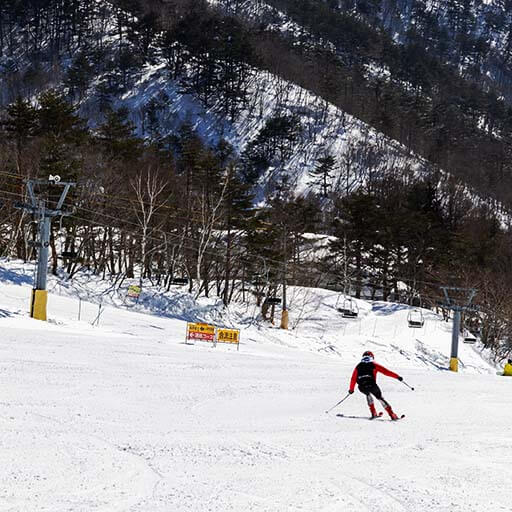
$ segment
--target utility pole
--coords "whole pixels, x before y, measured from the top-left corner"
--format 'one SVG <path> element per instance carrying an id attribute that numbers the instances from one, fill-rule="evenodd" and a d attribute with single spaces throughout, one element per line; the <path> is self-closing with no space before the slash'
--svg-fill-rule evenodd
<path id="1" fill-rule="evenodd" d="M 344 301 L 345 301 L 347 296 L 348 273 L 348 268 L 347 247 L 347 237 L 345 233 L 343 238 L 344 242 L 343 250 L 344 266 L 343 288 Z M 351 284 L 349 287 L 349 294 L 351 290 Z"/>
<path id="2" fill-rule="evenodd" d="M 283 226 L 283 248 L 284 258 L 282 280 L 283 291 L 282 302 L 282 308 L 281 323 L 280 328 L 287 330 L 289 326 L 289 313 L 287 307 L 287 287 L 286 283 L 287 265 L 287 233 L 286 226 Z"/>
<path id="3" fill-rule="evenodd" d="M 453 311 L 454 312 L 454 316 L 452 332 L 452 338 L 450 362 L 450 370 L 456 372 L 458 371 L 458 347 L 462 312 L 475 311 L 479 310 L 476 306 L 472 305 L 472 301 L 478 290 L 472 288 L 442 287 L 445 298 L 444 306 Z"/>
<path id="4" fill-rule="evenodd" d="M 36 276 L 31 298 L 30 315 L 33 318 L 45 321 L 47 320 L 47 279 L 48 259 L 52 218 L 60 216 L 61 217 L 70 215 L 71 212 L 62 210 L 62 207 L 69 190 L 76 183 L 66 182 L 61 182 L 59 176 L 54 176 L 50 175 L 48 180 L 40 179 L 30 179 L 26 181 L 27 188 L 30 200 L 30 203 L 19 202 L 15 204 L 16 208 L 23 209 L 36 217 L 38 226 L 38 238 L 32 245 L 37 248 L 38 259 Z M 37 198 L 34 189 L 37 186 L 50 186 L 55 185 L 64 187 L 54 210 L 48 207 L 46 199 Z"/>

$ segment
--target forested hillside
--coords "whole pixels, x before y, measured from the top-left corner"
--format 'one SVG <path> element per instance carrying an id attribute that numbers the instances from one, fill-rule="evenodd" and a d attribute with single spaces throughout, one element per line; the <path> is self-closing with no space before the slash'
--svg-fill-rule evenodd
<path id="1" fill-rule="evenodd" d="M 506 6 L 496 4 L 454 3 L 451 9 L 418 2 L 349 2 L 300 0 L 236 1 L 165 0 L 160 1 L 10 0 L 0 4 L 0 67 L 2 134 L 0 145 L 0 255 L 33 260 L 35 224 L 16 202 L 28 199 L 25 179 L 56 174 L 75 183 L 67 202 L 75 210 L 52 223 L 51 260 L 54 274 L 62 266 L 69 277 L 85 266 L 101 275 L 150 279 L 168 288 L 179 278 L 187 277 L 191 294 L 218 295 L 226 305 L 254 293 L 262 304 L 291 284 L 329 287 L 359 296 L 436 306 L 441 299 L 441 284 L 477 286 L 481 316 L 466 320 L 480 330 L 485 344 L 505 353 L 510 350 L 512 242 L 509 230 L 512 182 L 510 140 L 512 113 L 509 103 L 509 80 Z M 57 190 L 50 183 L 39 190 L 50 206 L 56 204 Z M 58 259 L 63 252 L 76 256 Z"/>
<path id="2" fill-rule="evenodd" d="M 226 1 L 216 1 L 232 13 L 250 14 L 253 20 L 268 28 L 267 37 L 273 39 L 279 26 L 279 41 L 286 40 L 292 48 L 292 56 L 283 59 L 283 47 L 272 40 L 263 54 L 264 63 L 272 70 L 279 69 L 291 79 L 317 92 L 346 111 L 357 116 L 438 166 L 451 172 L 487 195 L 508 202 L 511 164 L 509 143 L 512 119 L 509 98 L 510 81 L 506 53 L 510 15 L 506 5 L 475 2 L 354 1 L 344 2 L 315 0 Z M 499 18 L 500 31 L 491 22 Z"/>

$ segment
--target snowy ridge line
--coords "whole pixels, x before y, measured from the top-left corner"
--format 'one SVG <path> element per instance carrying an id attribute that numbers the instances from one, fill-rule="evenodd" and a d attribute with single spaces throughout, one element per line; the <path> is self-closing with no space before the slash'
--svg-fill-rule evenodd
<path id="1" fill-rule="evenodd" d="M 229 0 L 206 0 L 210 5 L 218 8 L 223 12 L 232 15 L 245 18 L 243 20 L 254 22 L 262 22 L 266 24 L 267 29 L 278 31 L 289 35 L 313 38 L 310 32 L 303 27 L 293 21 L 283 12 L 262 0 L 243 0 L 235 5 Z"/>
<path id="2" fill-rule="evenodd" d="M 228 0 L 208 0 L 210 4 L 222 7 L 225 11 L 250 20 L 266 21 L 280 31 L 287 32 L 296 37 L 302 34 L 309 34 L 309 38 L 324 48 L 329 47 L 334 55 L 337 56 L 336 51 L 332 43 L 314 37 L 302 27 L 291 20 L 282 12 L 269 5 L 262 0 L 247 0 L 233 4 Z M 407 168 L 412 164 L 431 172 L 431 164 L 424 158 L 411 152 L 399 142 L 380 134 L 385 145 L 390 147 L 396 144 L 403 156 L 397 163 L 397 168 L 406 175 L 411 174 L 417 177 L 421 176 L 421 172 L 412 172 Z M 503 227 L 507 227 L 512 223 L 512 212 L 505 209 L 503 205 L 491 199 L 484 199 L 468 185 L 463 184 L 464 194 L 471 202 L 488 208 L 492 211 L 497 213 Z M 366 63 L 364 66 L 368 75 L 396 81 L 390 74 L 389 69 L 384 68 L 376 63 Z M 350 158 L 350 145 L 346 148 L 338 149 L 335 144 L 330 145 L 327 141 L 327 152 L 331 152 Z M 303 164 L 307 169 L 297 181 L 299 191 L 302 192 L 307 189 L 307 181 L 303 178 L 314 166 L 314 164 Z M 364 176 L 345 187 L 345 193 L 350 193 L 364 184 Z M 427 5 L 429 10 L 446 10 L 442 5 L 436 2 L 431 2 Z M 393 166 L 393 162 L 376 170 L 379 173 L 384 173 Z M 482 9 L 489 5 L 499 6 L 495 0 L 486 0 Z M 440 168 L 441 173 L 445 180 L 451 179 L 451 175 Z M 315 150 L 306 143 L 304 148 L 299 148 L 299 152 L 304 151 Z M 312 157 L 313 162 L 322 156 L 322 149 Z M 390 150 L 386 158 L 395 159 L 394 150 Z M 475 11 L 477 18 L 481 23 L 483 14 Z M 365 140 L 364 145 L 372 146 L 371 142 Z M 399 81 L 402 86 L 407 87 L 407 82 Z M 376 151 L 377 155 L 382 150 L 377 147 Z M 329 141 L 329 135 L 325 139 Z M 339 185 L 339 177 L 336 185 Z M 481 128 L 487 130 L 486 126 Z M 347 113 L 342 113 L 348 117 Z M 300 162 L 296 165 L 301 166 Z"/>

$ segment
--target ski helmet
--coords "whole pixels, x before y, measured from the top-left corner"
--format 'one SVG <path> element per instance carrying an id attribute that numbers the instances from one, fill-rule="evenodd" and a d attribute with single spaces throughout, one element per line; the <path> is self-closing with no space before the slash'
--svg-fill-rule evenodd
<path id="1" fill-rule="evenodd" d="M 368 363 L 373 361 L 374 359 L 374 354 L 370 351 L 366 351 L 363 353 L 362 362 Z"/>

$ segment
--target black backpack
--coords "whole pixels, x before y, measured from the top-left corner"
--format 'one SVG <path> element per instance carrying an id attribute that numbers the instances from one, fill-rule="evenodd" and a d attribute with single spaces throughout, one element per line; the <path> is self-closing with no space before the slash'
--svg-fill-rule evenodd
<path id="1" fill-rule="evenodd" d="M 375 369 L 373 362 L 366 363 L 362 362 L 357 365 L 358 376 L 357 377 L 357 383 L 359 387 L 372 387 L 375 383 L 374 371 Z"/>

